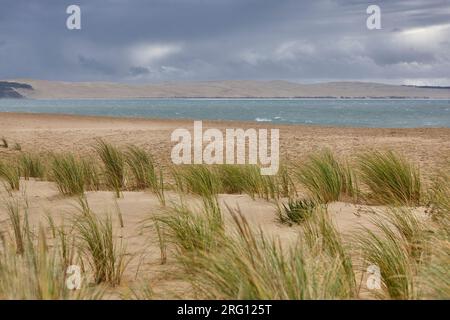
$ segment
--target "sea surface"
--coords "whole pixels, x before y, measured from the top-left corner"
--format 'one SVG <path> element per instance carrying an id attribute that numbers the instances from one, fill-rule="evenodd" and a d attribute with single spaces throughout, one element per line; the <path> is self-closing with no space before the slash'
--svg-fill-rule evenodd
<path id="1" fill-rule="evenodd" d="M 81 115 L 170 119 L 223 120 L 232 120 L 266 122 L 276 124 L 287 124 L 356 127 L 412 128 L 423 127 L 450 127 L 450 100 L 395 100 L 383 99 L 378 100 L 360 99 L 141 99 L 119 100 L 43 100 L 21 99 L 0 99 L 0 112 L 17 112 L 50 113 Z"/>

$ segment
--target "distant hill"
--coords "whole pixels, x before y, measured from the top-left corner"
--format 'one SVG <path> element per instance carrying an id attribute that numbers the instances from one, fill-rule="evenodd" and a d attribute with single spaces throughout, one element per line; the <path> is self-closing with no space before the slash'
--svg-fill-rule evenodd
<path id="1" fill-rule="evenodd" d="M 450 89 L 450 87 L 448 86 L 424 86 L 410 85 L 406 85 L 409 87 L 421 88 L 434 89 Z"/>
<path id="2" fill-rule="evenodd" d="M 129 98 L 344 98 L 395 98 L 450 99 L 450 88 L 440 87 L 421 87 L 360 82 L 333 82 L 313 84 L 301 84 L 284 81 L 260 81 L 240 80 L 196 82 L 182 82 L 151 84 L 128 84 L 97 82 L 66 82 L 22 79 L 18 79 L 13 82 L 0 82 L 6 84 L 4 95 L 13 95 L 17 94 L 23 97 L 38 99 L 65 99 L 108 98 L 112 99 Z"/>
<path id="3" fill-rule="evenodd" d="M 27 90 L 31 90 L 33 89 L 31 85 L 22 83 L 4 81 L 0 81 L 0 98 L 21 98 L 25 97 L 16 90 L 18 89 Z"/>

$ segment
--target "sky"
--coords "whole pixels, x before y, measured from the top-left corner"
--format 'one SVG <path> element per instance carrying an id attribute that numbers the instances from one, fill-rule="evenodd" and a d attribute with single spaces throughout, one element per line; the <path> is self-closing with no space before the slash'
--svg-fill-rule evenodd
<path id="1" fill-rule="evenodd" d="M 136 83 L 175 81 L 238 80 L 285 80 L 303 83 L 331 81 L 368 81 L 403 84 L 450 86 L 450 0 L 385 0 L 373 1 L 351 0 L 73 0 L 0 0 L 0 79 L 27 78 L 72 81 L 106 81 Z M 81 30 L 68 30 L 66 7 L 74 4 L 81 8 Z M 378 5 L 381 10 L 381 30 L 369 30 L 366 25 L 368 5 Z"/>

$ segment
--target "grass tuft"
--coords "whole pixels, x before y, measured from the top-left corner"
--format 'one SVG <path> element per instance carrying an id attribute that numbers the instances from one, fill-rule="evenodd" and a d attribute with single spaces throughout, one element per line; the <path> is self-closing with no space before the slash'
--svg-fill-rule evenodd
<path id="1" fill-rule="evenodd" d="M 208 251 L 217 246 L 217 242 L 223 232 L 223 218 L 219 208 L 208 205 L 200 212 L 195 212 L 185 206 L 176 206 L 167 213 L 162 215 L 156 215 L 153 219 L 162 233 L 165 242 L 174 244 L 180 254 L 190 253 L 198 251 Z M 161 237 L 160 232 L 158 237 Z"/>
<path id="2" fill-rule="evenodd" d="M 353 175 L 348 165 L 345 165 L 337 161 L 329 149 L 310 156 L 307 162 L 305 163 L 297 170 L 296 175 L 299 181 L 309 192 L 312 198 L 316 199 L 319 203 L 327 203 L 340 200 L 344 196 L 352 197 L 356 194 Z"/>
<path id="3" fill-rule="evenodd" d="M 105 282 L 113 286 L 119 285 L 121 281 L 123 273 L 127 264 L 125 257 L 125 252 L 121 241 L 116 241 L 113 231 L 113 226 L 111 217 L 107 216 L 103 219 L 101 219 L 91 211 L 85 202 L 82 206 L 82 213 L 75 222 L 75 229 L 78 231 L 80 239 L 80 249 L 83 253 L 92 269 L 94 274 L 94 280 L 97 284 Z"/>
<path id="4" fill-rule="evenodd" d="M 277 239 L 267 237 L 262 231 L 254 231 L 239 210 L 230 210 L 234 223 L 234 232 L 225 239 L 219 249 L 211 251 L 201 251 L 189 261 L 188 268 L 193 273 L 192 282 L 194 286 L 201 295 L 210 299 L 322 299 L 351 298 L 355 296 L 351 286 L 348 282 L 342 267 L 342 261 L 323 252 L 313 252 L 306 247 L 301 245 L 301 241 L 293 247 L 284 248 Z"/>
<path id="5" fill-rule="evenodd" d="M 377 202 L 382 204 L 405 205 L 419 205 L 421 201 L 421 183 L 419 170 L 404 158 L 390 151 L 385 153 L 379 152 L 373 152 L 364 154 L 359 157 L 360 174 L 362 182 L 369 188 L 371 192 L 370 197 Z"/>
<path id="6" fill-rule="evenodd" d="M 161 170 L 158 174 L 152 156 L 150 155 L 144 150 L 136 146 L 130 146 L 125 154 L 126 158 L 126 162 L 128 165 L 134 178 L 135 185 L 135 189 L 139 190 L 146 189 L 151 189 L 157 196 L 161 204 L 165 206 L 165 201 L 163 177 Z"/>
<path id="7" fill-rule="evenodd" d="M 115 191 L 117 197 L 120 198 L 120 193 L 123 188 L 125 184 L 125 158 L 123 152 L 118 149 L 112 145 L 100 139 L 98 139 L 95 148 L 102 161 L 104 165 L 104 172 L 107 186 Z"/>
<path id="8" fill-rule="evenodd" d="M 55 155 L 53 159 L 52 168 L 53 179 L 57 185 L 59 191 L 64 195 L 69 196 L 76 195 L 80 195 L 84 194 L 85 190 L 86 180 L 86 171 L 83 162 L 77 159 L 71 154 L 64 155 Z"/>
<path id="9" fill-rule="evenodd" d="M 26 153 L 20 156 L 19 159 L 21 175 L 26 179 L 24 180 L 29 180 L 29 178 L 37 178 L 42 179 L 45 174 L 45 167 L 39 155 Z"/>
<path id="10" fill-rule="evenodd" d="M 380 270 L 381 277 L 386 290 L 390 298 L 397 299 L 412 299 L 416 298 L 416 291 L 414 279 L 416 273 L 416 269 L 414 261 L 410 255 L 409 244 L 403 239 L 384 221 L 380 219 L 376 219 L 374 223 L 377 229 L 377 232 L 365 228 L 356 239 L 360 246 L 365 262 L 369 265 L 376 265 Z"/>
<path id="11" fill-rule="evenodd" d="M 295 200 L 289 199 L 288 203 L 283 205 L 278 211 L 278 218 L 280 222 L 286 224 L 291 225 L 296 224 L 300 224 L 308 219 L 313 215 L 315 210 L 319 206 L 315 201 L 308 199 L 299 199 Z"/>
<path id="12" fill-rule="evenodd" d="M 20 184 L 20 177 L 19 168 L 11 164 L 7 164 L 2 162 L 0 162 L 0 179 L 4 180 L 5 182 L 5 186 L 8 190 L 12 191 L 16 191 L 19 190 Z"/>

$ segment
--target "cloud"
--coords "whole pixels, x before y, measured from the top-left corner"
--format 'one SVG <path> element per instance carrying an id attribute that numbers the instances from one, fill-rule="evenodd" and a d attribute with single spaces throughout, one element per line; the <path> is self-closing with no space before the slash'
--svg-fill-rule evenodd
<path id="1" fill-rule="evenodd" d="M 78 61 L 80 65 L 84 68 L 89 70 L 90 71 L 101 73 L 101 74 L 112 75 L 116 72 L 115 71 L 113 67 L 98 61 L 96 59 L 84 57 L 83 55 L 79 55 L 78 57 Z"/>
<path id="2" fill-rule="evenodd" d="M 145 75 L 150 73 L 150 70 L 148 68 L 144 67 L 130 67 L 129 71 L 132 76 L 138 76 Z"/>
<path id="3" fill-rule="evenodd" d="M 181 46 L 172 44 L 139 44 L 141 45 L 133 46 L 130 50 L 130 58 L 133 63 L 144 65 L 149 65 L 159 60 L 181 51 Z"/>
<path id="4" fill-rule="evenodd" d="M 307 82 L 331 80 L 383 81 L 397 83 L 412 80 L 450 85 L 450 7 L 447 0 L 378 0 L 377 4 L 381 7 L 382 30 L 369 31 L 366 27 L 367 0 L 323 0 L 309 1 L 287 0 L 217 0 L 213 1 L 193 0 L 78 0 L 82 13 L 82 31 L 68 31 L 65 25 L 67 3 L 63 1 L 43 0 L 36 2 L 25 0 L 3 0 L 0 15 L 0 40 L 8 45 L 0 45 L 0 78 L 28 77 L 79 81 L 86 80 L 135 81 L 139 82 L 156 81 L 233 79 L 280 79 Z"/>

